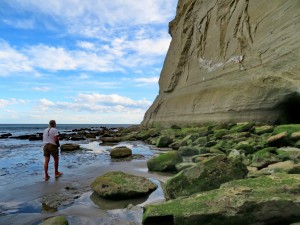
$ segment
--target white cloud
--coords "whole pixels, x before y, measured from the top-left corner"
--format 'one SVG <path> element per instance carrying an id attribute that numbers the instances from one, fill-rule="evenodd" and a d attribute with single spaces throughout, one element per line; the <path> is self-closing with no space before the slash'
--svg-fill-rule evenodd
<path id="1" fill-rule="evenodd" d="M 30 61 L 27 56 L 21 53 L 13 48 L 6 42 L 0 39 L 0 76 L 5 76 L 13 73 L 35 72 L 31 65 Z"/>
<path id="2" fill-rule="evenodd" d="M 159 77 L 145 77 L 141 78 L 135 78 L 134 81 L 135 82 L 142 86 L 143 85 L 153 84 L 157 84 L 159 80 Z"/>
<path id="3" fill-rule="evenodd" d="M 83 41 L 78 41 L 77 44 L 79 47 L 84 49 L 91 50 L 95 49 L 95 44 L 91 42 Z"/>
<path id="4" fill-rule="evenodd" d="M 22 20 L 18 19 L 18 20 L 16 19 L 12 20 L 4 19 L 3 22 L 7 24 L 16 28 L 27 29 L 33 29 L 35 25 L 35 23 L 33 19 L 26 19 Z"/>
<path id="5" fill-rule="evenodd" d="M 146 100 L 134 100 L 130 98 L 122 96 L 116 94 L 108 95 L 99 94 L 93 93 L 95 94 L 79 94 L 75 97 L 73 102 L 54 102 L 47 99 L 40 99 L 38 103 L 38 109 L 42 111 L 49 111 L 49 109 L 54 110 L 79 112 L 83 112 L 87 111 L 91 112 L 116 113 L 125 113 L 132 112 L 136 111 L 143 112 L 151 105 L 151 102 Z"/>
<path id="6" fill-rule="evenodd" d="M 51 90 L 51 88 L 47 87 L 34 87 L 33 90 L 36 91 L 43 92 L 47 92 Z"/>
<path id="7" fill-rule="evenodd" d="M 0 99 L 0 108 L 4 108 L 8 106 L 8 105 L 21 104 L 27 104 L 29 101 L 21 99 L 9 98 L 11 99 Z"/>

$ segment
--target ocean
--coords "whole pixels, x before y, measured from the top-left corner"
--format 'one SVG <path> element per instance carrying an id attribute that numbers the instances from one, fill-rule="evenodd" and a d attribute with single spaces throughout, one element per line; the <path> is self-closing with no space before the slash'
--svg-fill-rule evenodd
<path id="1" fill-rule="evenodd" d="M 11 138 L 16 136 L 42 133 L 44 129 L 48 127 L 46 124 L 0 124 L 0 135 L 9 133 L 13 136 L 0 139 L 0 191 L 12 183 L 16 183 L 24 179 L 39 180 L 43 179 L 43 164 L 44 160 L 43 153 L 43 145 L 42 141 L 33 141 Z M 109 149 L 117 146 L 104 146 L 100 145 L 99 141 L 82 140 L 80 141 L 70 141 L 62 140 L 59 144 L 70 143 L 75 143 L 80 145 L 83 150 L 78 151 L 71 153 L 61 153 L 59 167 L 63 171 L 68 171 L 73 168 L 77 168 L 84 164 L 85 165 L 92 164 L 97 161 L 103 163 L 110 163 Z M 131 126 L 128 124 L 58 124 L 57 127 L 60 133 L 69 132 L 75 129 L 87 128 L 94 129 L 99 129 L 103 126 L 109 128 L 126 127 Z M 126 142 L 118 144 L 132 148 L 133 154 L 142 154 L 147 158 L 153 156 L 153 151 L 148 146 L 141 142 Z M 51 161 L 48 168 L 50 173 L 53 169 L 53 163 Z"/>
<path id="2" fill-rule="evenodd" d="M 26 190 L 26 186 L 31 186 L 37 183 L 51 186 L 58 184 L 53 180 L 54 172 L 53 159 L 51 158 L 49 165 L 49 175 L 53 178 L 45 183 L 43 167 L 44 162 L 43 149 L 43 144 L 41 140 L 37 141 L 24 140 L 15 138 L 16 136 L 42 133 L 44 129 L 49 126 L 46 124 L 0 124 L 0 136 L 4 134 L 12 134 L 7 138 L 0 138 L 0 224 L 5 223 L 18 224 L 19 220 L 17 216 L 25 216 L 30 220 L 39 222 L 41 217 L 47 216 L 41 207 L 39 200 L 32 199 L 26 203 L 18 201 L 18 196 L 13 196 L 13 190 L 18 190 L 22 192 L 22 189 Z M 59 144 L 72 143 L 80 144 L 81 149 L 74 152 L 60 152 L 59 168 L 64 174 L 60 181 L 64 181 L 75 174 L 79 172 L 84 168 L 93 168 L 98 165 L 110 166 L 115 165 L 110 156 L 110 149 L 119 146 L 125 146 L 131 148 L 133 154 L 143 155 L 143 161 L 151 158 L 157 151 L 141 141 L 126 142 L 122 142 L 112 146 L 106 146 L 100 145 L 101 141 L 97 140 L 83 140 L 77 141 L 61 140 Z M 100 129 L 100 127 L 115 128 L 132 126 L 129 124 L 58 124 L 57 127 L 60 133 L 66 133 L 76 129 L 88 128 L 94 130 Z M 90 199 L 91 192 L 87 192 L 80 198 L 76 202 L 72 209 L 83 205 L 87 209 L 84 213 L 92 209 L 98 208 Z M 110 211 L 113 213 L 124 213 L 127 220 L 132 221 L 131 210 L 119 211 Z M 78 219 L 80 218 L 75 216 L 71 213 L 67 213 L 69 219 L 73 220 L 72 224 L 83 224 Z M 138 218 L 133 217 L 135 222 L 140 225 L 142 209 L 138 209 Z M 161 187 L 158 191 L 160 199 L 163 197 Z M 92 224 L 94 218 L 85 218 Z M 131 160 L 139 163 L 140 158 Z M 19 224 L 33 224 L 28 222 Z M 108 213 L 104 209 L 102 213 Z M 107 220 L 111 220 L 110 215 Z M 69 208 L 64 209 L 68 212 Z M 10 199 L 8 202 L 4 199 Z"/>

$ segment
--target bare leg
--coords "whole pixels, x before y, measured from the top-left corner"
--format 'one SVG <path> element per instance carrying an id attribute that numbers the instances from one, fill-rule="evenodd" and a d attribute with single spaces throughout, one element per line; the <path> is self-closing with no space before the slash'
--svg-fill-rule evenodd
<path id="1" fill-rule="evenodd" d="M 48 180 L 49 179 L 48 170 L 48 165 L 50 160 L 50 156 L 45 156 L 44 166 L 45 180 Z"/>
<path id="2" fill-rule="evenodd" d="M 54 157 L 54 163 L 55 173 L 55 177 L 58 177 L 62 175 L 62 173 L 58 171 L 59 160 L 59 156 L 57 155 L 55 156 Z"/>

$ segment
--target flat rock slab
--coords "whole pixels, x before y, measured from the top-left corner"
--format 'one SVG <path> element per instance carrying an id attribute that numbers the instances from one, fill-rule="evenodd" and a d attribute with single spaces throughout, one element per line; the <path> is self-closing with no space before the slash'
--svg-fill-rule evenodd
<path id="1" fill-rule="evenodd" d="M 153 191 L 157 189 L 157 185 L 153 183 L 146 178 L 124 173 L 119 171 L 109 172 L 103 175 L 98 177 L 91 183 L 91 187 L 93 191 L 97 193 L 102 198 L 118 200 L 145 196 Z"/>

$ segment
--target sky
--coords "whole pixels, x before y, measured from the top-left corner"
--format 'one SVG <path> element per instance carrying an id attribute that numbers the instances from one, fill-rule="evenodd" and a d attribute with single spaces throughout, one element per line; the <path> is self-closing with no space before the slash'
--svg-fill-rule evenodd
<path id="1" fill-rule="evenodd" d="M 0 124 L 47 124 L 50 119 L 54 119 L 60 124 L 137 124 L 141 122 L 146 111 L 151 105 L 159 91 L 158 82 L 163 63 L 171 40 L 168 30 L 168 24 L 175 16 L 175 12 L 178 0 L 55 0 L 48 1 L 35 0 L 0 0 Z"/>

